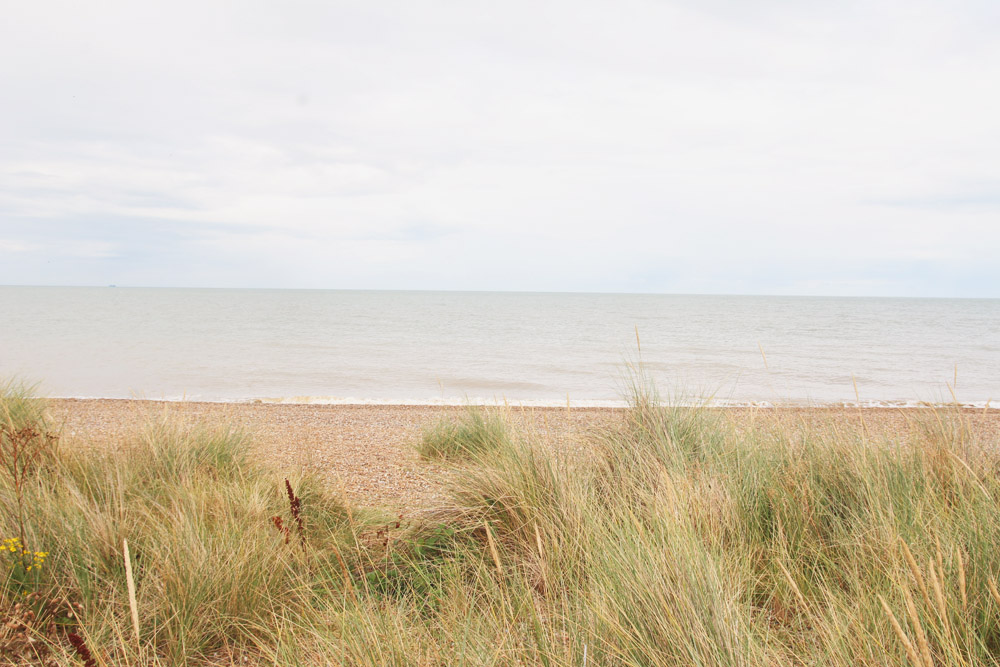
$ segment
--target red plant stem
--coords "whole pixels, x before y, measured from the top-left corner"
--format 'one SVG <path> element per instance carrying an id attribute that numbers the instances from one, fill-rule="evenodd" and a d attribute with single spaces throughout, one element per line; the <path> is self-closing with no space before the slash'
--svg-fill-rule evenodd
<path id="1" fill-rule="evenodd" d="M 77 654 L 84 662 L 85 667 L 97 667 L 97 664 L 91 652 L 87 646 L 84 639 L 75 633 L 68 633 L 67 638 L 75 650 Z"/>
<path id="2" fill-rule="evenodd" d="M 301 514 L 301 499 L 296 496 L 288 479 L 286 477 L 285 482 L 286 492 L 289 499 L 290 507 L 290 512 L 292 516 L 296 521 L 298 534 L 303 544 L 305 543 L 305 532 L 304 523 Z"/>

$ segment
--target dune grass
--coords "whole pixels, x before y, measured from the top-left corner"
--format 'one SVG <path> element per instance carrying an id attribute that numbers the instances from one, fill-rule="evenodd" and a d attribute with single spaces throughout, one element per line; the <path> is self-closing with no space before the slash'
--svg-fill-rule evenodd
<path id="1" fill-rule="evenodd" d="M 418 453 L 424 460 L 445 459 L 458 459 L 474 457 L 499 449 L 511 442 L 511 429 L 506 418 L 499 409 L 489 409 L 478 406 L 469 406 L 463 414 L 457 418 L 444 418 L 425 428 L 418 446 Z"/>
<path id="2" fill-rule="evenodd" d="M 0 592 L 5 609 L 32 604 L 36 615 L 21 625 L 55 664 L 84 664 L 67 636 L 81 637 L 98 664 L 151 664 L 412 665 L 975 665 L 1000 663 L 1000 507 L 1000 453 L 995 442 L 980 441 L 962 412 L 930 411 L 905 439 L 883 440 L 842 424 L 738 427 L 718 411 L 661 406 L 651 389 L 637 391 L 620 427 L 595 434 L 587 460 L 569 460 L 512 428 L 470 418 L 465 425 L 485 447 L 443 446 L 452 467 L 449 502 L 412 526 L 353 510 L 308 475 L 288 481 L 301 504 L 304 532 L 299 535 L 283 480 L 248 457 L 248 435 L 225 427 L 154 420 L 121 451 L 103 454 L 54 448 L 25 483 L 27 544 L 50 554 L 40 570 L 9 570 Z M 132 548 L 140 632 L 132 630 L 122 539 Z M 0 402 L 11 406 L 31 400 L 8 387 Z M 7 628 L 7 657 L 27 655 Z M 0 483 L 5 507 L 15 492 L 8 480 Z M 33 404 L 20 413 L 42 418 L 44 406 Z M 13 518 L 4 516 L 5 538 L 17 529 Z"/>

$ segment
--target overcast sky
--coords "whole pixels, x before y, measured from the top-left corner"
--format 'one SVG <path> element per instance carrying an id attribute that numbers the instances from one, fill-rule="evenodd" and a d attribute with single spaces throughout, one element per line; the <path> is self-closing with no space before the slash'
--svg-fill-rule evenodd
<path id="1" fill-rule="evenodd" d="M 0 0 L 0 284 L 526 290 L 1000 297 L 1000 1 L 818 2 L 723 0 L 672 2 L 456 2 L 60 2 Z"/>

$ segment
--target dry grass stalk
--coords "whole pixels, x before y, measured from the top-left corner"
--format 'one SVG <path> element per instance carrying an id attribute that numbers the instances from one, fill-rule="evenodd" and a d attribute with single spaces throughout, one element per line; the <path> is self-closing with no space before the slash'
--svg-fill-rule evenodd
<path id="1" fill-rule="evenodd" d="M 987 580 L 989 590 L 991 595 L 999 607 L 1000 605 L 1000 592 L 998 592 L 996 584 L 994 579 L 991 575 Z"/>
<path id="2" fill-rule="evenodd" d="M 904 540 L 900 539 L 900 543 L 902 547 L 905 559 L 913 576 L 916 581 L 921 592 L 922 597 L 927 608 L 933 608 L 925 582 L 924 578 L 908 546 Z"/>
<path id="3" fill-rule="evenodd" d="M 943 558 L 940 540 L 938 536 L 935 536 L 935 541 L 937 564 L 937 573 L 940 574 L 942 585 L 944 581 L 944 574 L 945 572 Z"/>
<path id="4" fill-rule="evenodd" d="M 908 637 L 907 637 L 891 609 L 883 597 L 879 594 L 878 598 L 884 610 L 887 615 L 896 634 L 900 641 L 903 645 L 910 660 L 915 665 L 922 665 L 921 661 Z"/>
<path id="5" fill-rule="evenodd" d="M 133 574 L 129 549 L 127 539 L 123 539 L 123 550 L 130 609 L 132 622 L 137 644 L 140 640 L 139 622 L 137 605 L 136 590 Z"/>
<path id="6" fill-rule="evenodd" d="M 502 581 L 504 574 L 498 550 L 488 522 L 484 522 L 488 543 L 495 566 Z"/>
<path id="7" fill-rule="evenodd" d="M 963 613 L 967 613 L 968 607 L 967 587 L 966 576 L 962 553 L 956 547 L 956 554 L 959 572 L 959 584 Z"/>
<path id="8" fill-rule="evenodd" d="M 925 667 L 933 667 L 933 662 L 925 633 L 916 610 L 912 596 L 907 587 L 904 585 L 900 587 L 904 595 L 905 602 L 908 615 L 916 633 L 917 641 Z"/>
<path id="9" fill-rule="evenodd" d="M 967 462 L 958 456 L 953 452 L 948 452 L 949 456 L 964 467 L 970 475 L 972 480 L 980 491 L 982 492 L 987 499 L 992 501 L 992 497 Z"/>
<path id="10" fill-rule="evenodd" d="M 789 572 L 781 562 L 780 560 L 775 560 L 778 565 L 804 610 L 808 610 L 808 604 L 805 598 Z"/>
<path id="11" fill-rule="evenodd" d="M 539 568 L 541 581 L 542 591 L 549 591 L 549 586 L 546 560 L 541 535 L 537 522 L 533 526 L 539 557 Z"/>
<path id="12" fill-rule="evenodd" d="M 950 637 L 950 624 L 948 619 L 947 608 L 943 593 L 943 589 L 936 572 L 934 563 L 929 561 L 929 571 L 932 587 L 938 607 L 938 612 L 946 632 Z"/>
<path id="13" fill-rule="evenodd" d="M 344 582 L 344 586 L 353 601 L 357 602 L 357 597 L 354 588 L 353 580 L 352 580 L 349 569 L 341 554 L 339 549 L 335 545 L 332 550 L 341 568 L 342 575 Z"/>

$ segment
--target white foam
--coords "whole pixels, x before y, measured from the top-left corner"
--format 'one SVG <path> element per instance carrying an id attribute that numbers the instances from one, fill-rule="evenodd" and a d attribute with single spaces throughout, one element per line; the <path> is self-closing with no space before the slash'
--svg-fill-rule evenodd
<path id="1" fill-rule="evenodd" d="M 343 405 L 387 405 L 410 406 L 500 406 L 523 407 L 565 407 L 588 408 L 622 408 L 627 406 L 627 402 L 622 400 L 583 399 L 577 400 L 556 400 L 538 399 L 514 400 L 502 398 L 464 397 L 405 398 L 401 399 L 385 398 L 369 398 L 326 396 L 294 396 L 290 397 L 270 397 L 242 400 L 237 402 L 276 404 Z"/>
<path id="2" fill-rule="evenodd" d="M 56 396 L 50 398 L 77 400 L 137 400 L 168 403 L 196 402 L 226 404 L 316 405 L 353 406 L 394 406 L 435 407 L 463 406 L 545 408 L 610 408 L 619 409 L 628 407 L 628 401 L 621 399 L 581 399 L 559 400 L 538 399 L 514 400 L 502 398 L 466 397 L 401 398 L 368 398 L 333 396 L 295 396 L 223 399 L 194 396 L 170 396 L 157 398 L 135 397 Z M 707 399 L 661 400 L 661 404 L 682 407 L 736 408 L 778 409 L 787 408 L 914 409 L 937 409 L 948 408 L 977 409 L 987 411 L 1000 410 L 1000 405 L 991 400 L 966 402 L 935 402 L 908 400 L 833 401 L 828 402 L 804 401 L 739 400 L 711 398 Z"/>

